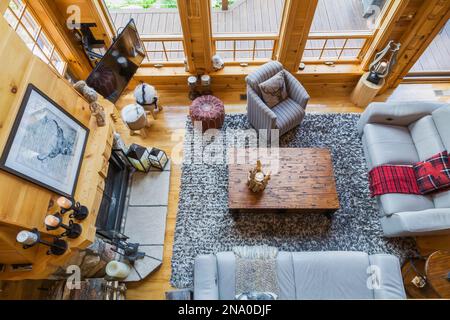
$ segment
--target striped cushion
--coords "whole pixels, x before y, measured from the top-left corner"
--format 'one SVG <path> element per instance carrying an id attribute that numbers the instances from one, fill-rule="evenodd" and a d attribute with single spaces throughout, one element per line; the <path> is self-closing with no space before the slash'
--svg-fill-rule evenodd
<path id="1" fill-rule="evenodd" d="M 281 135 L 292 129 L 300 124 L 305 116 L 305 112 L 303 108 L 297 103 L 293 99 L 288 98 L 276 106 L 272 110 L 277 116 L 276 127 L 281 130 L 280 135 Z"/>

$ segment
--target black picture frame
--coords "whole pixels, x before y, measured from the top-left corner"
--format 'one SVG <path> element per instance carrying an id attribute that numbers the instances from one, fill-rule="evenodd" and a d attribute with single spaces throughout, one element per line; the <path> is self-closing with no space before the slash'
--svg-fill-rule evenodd
<path id="1" fill-rule="evenodd" d="M 27 88 L 23 98 L 17 115 L 1 157 L 0 160 L 0 169 L 39 186 L 66 197 L 73 198 L 75 193 L 80 172 L 90 131 L 86 126 L 70 114 L 38 88 L 34 85 L 30 83 Z M 33 177 L 8 166 L 8 160 L 16 138 L 19 129 L 24 119 L 25 112 L 29 104 L 30 98 L 33 92 L 35 92 L 49 104 L 45 107 L 53 107 L 73 123 L 77 125 L 79 130 L 84 131 L 84 140 L 78 144 L 79 154 L 74 161 L 77 161 L 76 168 L 73 172 L 72 177 L 72 185 L 69 186 L 70 192 L 66 192 L 56 187 L 38 180 Z"/>

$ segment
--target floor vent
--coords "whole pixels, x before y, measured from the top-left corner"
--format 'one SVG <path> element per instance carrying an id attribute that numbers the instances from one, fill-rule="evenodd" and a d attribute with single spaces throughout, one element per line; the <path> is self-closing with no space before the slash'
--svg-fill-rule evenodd
<path id="1" fill-rule="evenodd" d="M 247 94 L 240 94 L 240 100 L 247 100 Z"/>
<path id="2" fill-rule="evenodd" d="M 450 90 L 434 90 L 436 96 L 450 96 Z"/>

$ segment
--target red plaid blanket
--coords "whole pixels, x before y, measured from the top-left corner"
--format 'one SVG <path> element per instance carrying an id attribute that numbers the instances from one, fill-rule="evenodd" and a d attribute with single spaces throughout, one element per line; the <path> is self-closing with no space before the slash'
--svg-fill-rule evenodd
<path id="1" fill-rule="evenodd" d="M 372 197 L 378 196 L 390 193 L 413 194 L 421 194 L 416 179 L 414 170 L 412 166 L 388 165 L 384 165 L 372 169 L 369 173 L 369 186 Z"/>

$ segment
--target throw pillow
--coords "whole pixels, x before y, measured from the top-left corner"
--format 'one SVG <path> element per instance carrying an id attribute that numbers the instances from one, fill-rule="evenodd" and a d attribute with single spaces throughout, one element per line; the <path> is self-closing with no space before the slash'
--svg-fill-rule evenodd
<path id="1" fill-rule="evenodd" d="M 271 78 L 260 84 L 259 83 L 259 87 L 262 93 L 262 97 L 264 101 L 270 108 L 274 107 L 286 99 L 287 99 L 288 95 L 285 80 L 284 71 L 281 71 L 275 75 Z"/>
<path id="2" fill-rule="evenodd" d="M 436 191 L 444 189 L 450 187 L 450 161 L 447 150 L 440 153 L 422 162 L 417 163 L 413 166 L 418 184 L 420 190 L 422 194 L 427 194 Z"/>

